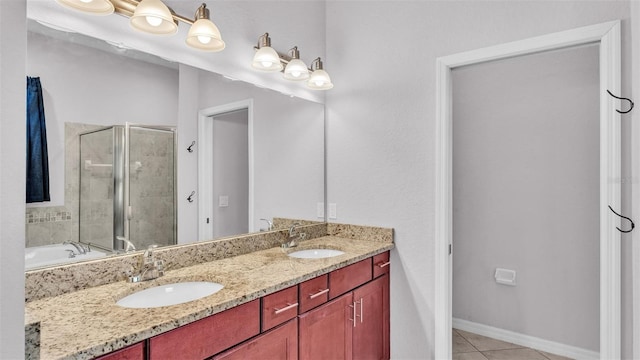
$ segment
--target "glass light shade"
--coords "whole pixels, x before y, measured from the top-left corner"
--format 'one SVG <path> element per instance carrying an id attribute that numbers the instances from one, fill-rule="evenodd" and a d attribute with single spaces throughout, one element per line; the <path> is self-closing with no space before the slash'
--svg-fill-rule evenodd
<path id="1" fill-rule="evenodd" d="M 188 45 L 199 50 L 215 52 L 223 50 L 225 47 L 225 43 L 221 38 L 220 31 L 214 23 L 207 19 L 202 18 L 198 20 L 191 26 L 186 39 L 187 46 Z"/>
<path id="2" fill-rule="evenodd" d="M 288 80 L 298 81 L 305 80 L 309 78 L 309 71 L 303 61 L 299 59 L 292 59 L 287 65 L 284 72 L 284 78 Z"/>
<path id="3" fill-rule="evenodd" d="M 310 76 L 307 82 L 308 87 L 315 90 L 328 90 L 334 87 L 328 73 L 322 69 L 314 70 Z"/>
<path id="4" fill-rule="evenodd" d="M 137 6 L 135 11 L 130 20 L 131 26 L 137 30 L 158 35 L 171 35 L 176 33 L 178 28 L 168 7 L 159 0 L 142 0 Z"/>
<path id="5" fill-rule="evenodd" d="M 268 46 L 262 46 L 256 53 L 253 59 L 252 66 L 256 69 L 266 71 L 281 71 L 283 68 L 278 55 L 274 49 Z"/>
<path id="6" fill-rule="evenodd" d="M 64 6 L 72 9 L 81 11 L 89 13 L 95 15 L 111 15 L 114 11 L 114 7 L 112 3 L 108 0 L 57 0 L 58 3 Z"/>

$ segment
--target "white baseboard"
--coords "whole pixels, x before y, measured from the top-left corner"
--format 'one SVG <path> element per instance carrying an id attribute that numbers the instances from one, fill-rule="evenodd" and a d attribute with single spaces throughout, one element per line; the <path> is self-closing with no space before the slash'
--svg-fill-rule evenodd
<path id="1" fill-rule="evenodd" d="M 539 338 L 510 331 L 461 319 L 453 318 L 452 321 L 453 328 L 469 332 L 507 342 L 566 357 L 582 360 L 596 360 L 600 358 L 599 353 L 592 351 Z"/>

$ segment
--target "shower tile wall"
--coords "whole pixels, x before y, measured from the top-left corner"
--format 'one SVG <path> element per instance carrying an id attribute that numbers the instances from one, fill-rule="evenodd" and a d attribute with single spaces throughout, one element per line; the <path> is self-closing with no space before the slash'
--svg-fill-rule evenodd
<path id="1" fill-rule="evenodd" d="M 27 207 L 25 217 L 26 231 L 25 246 L 29 247 L 60 243 L 67 240 L 78 241 L 79 235 L 78 231 L 79 179 L 79 138 L 77 134 L 99 128 L 99 126 L 75 123 L 65 123 L 65 202 L 64 206 L 46 207 Z M 48 156 L 61 156 L 61 154 L 51 154 Z"/>
<path id="2" fill-rule="evenodd" d="M 132 128 L 130 132 L 130 201 L 132 209 L 132 218 L 130 222 L 130 240 L 139 248 L 145 248 L 149 245 L 156 244 L 160 246 L 173 244 L 175 235 L 174 190 L 174 143 L 173 134 L 169 132 Z"/>

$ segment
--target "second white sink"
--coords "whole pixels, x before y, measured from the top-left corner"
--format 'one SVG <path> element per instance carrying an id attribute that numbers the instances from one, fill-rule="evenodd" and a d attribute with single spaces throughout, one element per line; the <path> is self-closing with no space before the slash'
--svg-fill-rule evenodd
<path id="1" fill-rule="evenodd" d="M 296 258 L 307 259 L 317 259 L 333 257 L 338 256 L 344 254 L 344 252 L 339 250 L 327 249 L 307 249 L 305 250 L 299 250 L 288 254 L 288 256 Z"/>
<path id="2" fill-rule="evenodd" d="M 199 299 L 214 294 L 222 289 L 223 285 L 211 282 L 181 282 L 157 286 L 143 290 L 137 292 L 122 298 L 116 304 L 123 307 L 132 308 L 152 308 L 179 304 Z"/>

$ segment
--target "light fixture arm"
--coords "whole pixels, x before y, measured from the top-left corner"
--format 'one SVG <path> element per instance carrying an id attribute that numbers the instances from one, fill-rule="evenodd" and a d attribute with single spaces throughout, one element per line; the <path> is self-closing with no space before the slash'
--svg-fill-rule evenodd
<path id="1" fill-rule="evenodd" d="M 310 68 L 308 69 L 311 71 L 319 70 L 323 70 L 323 64 L 320 57 L 319 57 L 312 61 Z"/>
<path id="2" fill-rule="evenodd" d="M 125 17 L 130 18 L 134 13 L 137 6 L 142 0 L 110 0 L 114 7 L 114 12 Z M 194 20 L 175 13 L 169 6 L 169 11 L 170 11 L 175 23 L 178 24 L 178 21 L 191 25 L 195 22 Z M 208 9 L 204 9 L 207 11 L 207 15 L 208 13 Z M 199 11 L 202 6 L 197 10 Z M 195 13 L 198 14 L 198 12 Z"/>

